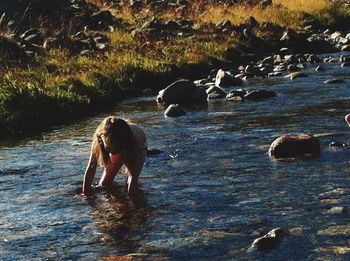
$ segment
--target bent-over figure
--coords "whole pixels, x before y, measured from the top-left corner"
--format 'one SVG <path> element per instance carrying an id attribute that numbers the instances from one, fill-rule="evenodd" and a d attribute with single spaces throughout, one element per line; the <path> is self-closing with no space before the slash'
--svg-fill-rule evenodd
<path id="1" fill-rule="evenodd" d="M 138 179 L 143 167 L 147 150 L 146 137 L 145 133 L 141 128 L 127 120 L 122 119 L 114 116 L 109 116 L 103 120 L 97 128 L 94 134 L 91 147 L 91 152 L 89 162 L 85 172 L 83 184 L 83 194 L 87 196 L 92 196 L 94 193 L 94 188 L 92 185 L 98 164 L 103 168 L 103 173 L 98 185 L 104 188 L 106 188 L 112 185 L 114 178 L 122 166 L 125 165 L 128 177 L 127 182 L 128 195 L 136 193 L 138 186 Z"/>

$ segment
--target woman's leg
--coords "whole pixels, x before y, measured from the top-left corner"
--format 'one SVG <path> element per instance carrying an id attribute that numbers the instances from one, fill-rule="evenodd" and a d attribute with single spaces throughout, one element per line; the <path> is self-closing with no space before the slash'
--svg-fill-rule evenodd
<path id="1" fill-rule="evenodd" d="M 135 194 L 136 191 L 137 193 L 138 183 L 138 179 L 143 167 L 146 155 L 146 150 L 141 150 L 140 152 L 136 154 L 134 162 L 131 164 L 126 164 L 128 174 L 128 178 L 127 183 L 129 196 L 131 194 Z"/>

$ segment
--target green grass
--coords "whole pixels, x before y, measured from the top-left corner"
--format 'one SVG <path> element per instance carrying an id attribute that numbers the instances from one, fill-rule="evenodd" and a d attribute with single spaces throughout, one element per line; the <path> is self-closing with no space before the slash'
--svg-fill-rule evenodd
<path id="1" fill-rule="evenodd" d="M 135 13 L 128 8 L 116 9 L 111 10 L 115 16 L 120 17 L 130 25 L 112 32 L 103 32 L 110 40 L 110 49 L 104 53 L 95 53 L 89 56 L 71 55 L 67 49 L 55 49 L 36 57 L 31 64 L 13 64 L 0 67 L 0 133 L 3 137 L 20 132 L 41 130 L 54 124 L 81 117 L 95 111 L 104 109 L 125 97 L 136 95 L 146 88 L 151 88 L 155 92 L 164 87 L 178 77 L 196 78 L 203 77 L 214 64 L 227 64 L 230 50 L 237 49 L 240 43 L 237 37 L 216 33 L 211 29 L 200 29 L 205 24 L 211 23 L 215 24 L 226 19 L 237 25 L 241 23 L 249 16 L 254 16 L 258 22 L 273 22 L 279 25 L 296 29 L 304 23 L 306 13 L 317 19 L 322 23 L 330 27 L 344 24 L 344 20 L 350 18 L 350 11 L 339 6 L 333 5 L 327 0 L 312 0 L 308 1 L 296 0 L 283 1 L 279 0 L 272 1 L 274 5 L 263 10 L 253 6 L 239 5 L 227 8 L 222 5 L 206 4 L 206 1 L 193 0 L 189 9 L 183 13 L 176 13 L 172 11 L 154 12 L 145 9 Z M 197 30 L 190 36 L 172 36 L 167 39 L 151 40 L 138 40 L 131 37 L 131 29 L 140 26 L 152 16 L 156 16 L 165 20 L 176 18 L 194 19 Z M 0 34 L 4 35 L 10 33 L 4 25 L 4 17 L 0 17 Z M 106 8 L 103 0 L 94 0 L 93 2 L 101 7 Z M 55 32 L 55 28 L 42 28 L 43 32 Z M 256 35 L 262 35 L 260 31 L 256 31 Z M 69 32 L 74 29 L 70 25 Z"/>

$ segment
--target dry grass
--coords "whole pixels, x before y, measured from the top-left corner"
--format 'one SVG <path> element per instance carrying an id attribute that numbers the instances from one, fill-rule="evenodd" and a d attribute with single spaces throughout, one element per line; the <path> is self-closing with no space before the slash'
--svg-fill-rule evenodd
<path id="1" fill-rule="evenodd" d="M 330 7 L 330 1 L 326 0 L 273 0 L 273 4 L 276 5 L 280 5 L 292 11 L 305 12 L 312 14 L 315 14 L 320 12 Z"/>

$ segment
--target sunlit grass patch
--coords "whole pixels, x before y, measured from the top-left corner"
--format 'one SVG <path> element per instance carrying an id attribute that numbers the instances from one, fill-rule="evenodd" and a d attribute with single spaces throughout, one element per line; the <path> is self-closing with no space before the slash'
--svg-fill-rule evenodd
<path id="1" fill-rule="evenodd" d="M 316 250 L 317 252 L 326 253 L 334 254 L 338 255 L 342 255 L 349 254 L 350 252 L 350 247 L 344 246 L 332 246 L 328 247 L 322 247 Z"/>

